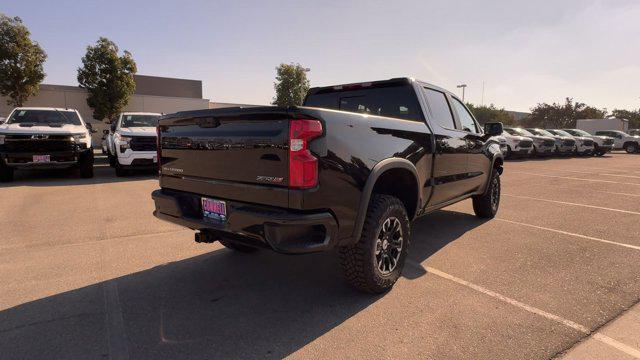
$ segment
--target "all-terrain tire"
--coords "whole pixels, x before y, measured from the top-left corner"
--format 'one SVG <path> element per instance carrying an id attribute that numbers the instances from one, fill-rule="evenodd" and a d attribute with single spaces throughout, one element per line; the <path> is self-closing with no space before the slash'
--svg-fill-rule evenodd
<path id="1" fill-rule="evenodd" d="M 358 290 L 369 293 L 382 293 L 390 290 L 401 275 L 408 251 L 410 232 L 410 225 L 406 210 L 402 202 L 396 197 L 385 195 L 373 194 L 367 212 L 361 236 L 356 244 L 339 248 L 339 254 L 346 280 Z M 395 225 L 395 219 L 399 222 L 401 246 L 393 255 L 397 257 L 395 267 L 380 271 L 380 263 L 376 256 L 383 256 L 382 251 L 386 252 L 388 248 L 382 250 L 379 239 L 383 232 L 383 228 L 388 219 L 391 222 L 392 218 Z M 397 239 L 393 240 L 397 244 Z"/>
<path id="2" fill-rule="evenodd" d="M 223 239 L 220 239 L 219 242 L 228 249 L 243 253 L 252 253 L 258 251 L 258 248 L 253 247 L 240 244 Z"/>
<path id="3" fill-rule="evenodd" d="M 474 211 L 477 217 L 490 219 L 496 216 L 499 207 L 500 197 L 500 176 L 498 171 L 495 168 L 492 173 L 489 185 L 485 193 L 481 195 L 475 196 L 472 199 Z"/>
<path id="4" fill-rule="evenodd" d="M 114 156 L 108 153 L 109 166 L 111 167 L 115 167 L 116 165 L 117 158 Z"/>

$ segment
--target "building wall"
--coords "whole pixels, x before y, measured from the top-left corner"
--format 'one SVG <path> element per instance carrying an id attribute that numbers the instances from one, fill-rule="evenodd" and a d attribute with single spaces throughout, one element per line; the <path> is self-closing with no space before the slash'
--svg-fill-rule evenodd
<path id="1" fill-rule="evenodd" d="M 202 82 L 199 80 L 192 80 L 140 75 L 134 75 L 134 80 L 136 84 L 136 89 L 135 93 L 141 95 L 149 95 L 169 97 L 185 97 L 202 99 Z"/>
<path id="2" fill-rule="evenodd" d="M 93 128 L 98 131 L 93 136 L 92 140 L 94 147 L 98 147 L 101 142 L 102 135 L 102 131 L 109 126 L 92 118 L 92 110 L 88 106 L 86 102 L 87 92 L 79 87 L 42 84 L 38 95 L 29 99 L 24 106 L 70 108 L 78 110 L 85 121 L 92 124 Z M 173 97 L 135 94 L 130 98 L 129 104 L 125 107 L 124 111 L 139 111 L 165 113 L 169 113 L 188 110 L 205 109 L 209 107 L 209 99 L 182 97 Z M 6 98 L 0 96 L 0 117 L 7 117 L 13 108 L 6 104 Z"/>

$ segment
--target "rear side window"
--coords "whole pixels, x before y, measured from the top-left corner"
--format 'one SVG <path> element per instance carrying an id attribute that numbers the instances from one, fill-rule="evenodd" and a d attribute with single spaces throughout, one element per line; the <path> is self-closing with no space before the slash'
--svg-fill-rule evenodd
<path id="1" fill-rule="evenodd" d="M 453 104 L 459 117 L 460 122 L 462 127 L 462 130 L 474 133 L 480 133 L 473 118 L 464 105 L 457 99 L 453 97 Z"/>
<path id="2" fill-rule="evenodd" d="M 414 90 L 410 85 L 397 86 L 362 88 L 332 91 L 310 95 L 306 98 L 304 106 L 315 107 L 367 114 L 417 121 L 425 121 Z"/>
<path id="3" fill-rule="evenodd" d="M 429 106 L 432 116 L 432 121 L 444 128 L 455 129 L 455 125 L 452 113 L 445 95 L 443 92 L 438 91 L 427 88 L 425 88 L 425 93 Z"/>

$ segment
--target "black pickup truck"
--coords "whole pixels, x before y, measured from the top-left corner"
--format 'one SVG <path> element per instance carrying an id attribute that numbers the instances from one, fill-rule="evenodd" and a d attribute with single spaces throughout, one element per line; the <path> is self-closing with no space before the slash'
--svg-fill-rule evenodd
<path id="1" fill-rule="evenodd" d="M 376 293 L 390 289 L 401 274 L 409 246 L 410 222 L 417 217 L 471 197 L 476 216 L 492 218 L 498 210 L 503 159 L 498 142 L 491 137 L 502 133 L 502 123 L 485 124 L 484 131 L 454 93 L 408 77 L 389 80 L 315 88 L 311 88 L 302 107 L 266 107 L 234 108 L 181 112 L 161 117 L 158 128 L 160 188 L 153 192 L 157 217 L 196 230 L 195 239 L 199 242 L 219 241 L 228 248 L 244 252 L 266 247 L 282 253 L 295 254 L 338 249 L 348 281 L 361 290 Z"/>

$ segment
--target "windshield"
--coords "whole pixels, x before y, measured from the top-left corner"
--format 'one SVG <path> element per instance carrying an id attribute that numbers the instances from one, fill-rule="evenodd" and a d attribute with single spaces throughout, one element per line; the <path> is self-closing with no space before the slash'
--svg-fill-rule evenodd
<path id="1" fill-rule="evenodd" d="M 123 115 L 121 121 L 120 128 L 140 127 L 155 127 L 157 126 L 160 115 Z"/>
<path id="2" fill-rule="evenodd" d="M 22 124 L 29 124 L 49 126 L 63 125 L 65 124 L 82 125 L 81 121 L 76 112 L 75 111 L 61 110 L 17 110 L 12 113 L 11 117 L 7 120 L 7 124 L 13 123 Z"/>
<path id="3" fill-rule="evenodd" d="M 577 129 L 567 129 L 565 131 L 575 136 L 591 136 L 590 134 L 585 131 Z"/>
<path id="4" fill-rule="evenodd" d="M 526 130 L 525 130 L 521 128 L 506 128 L 505 131 L 512 135 L 525 136 L 531 136 L 534 134 L 532 134 Z"/>

